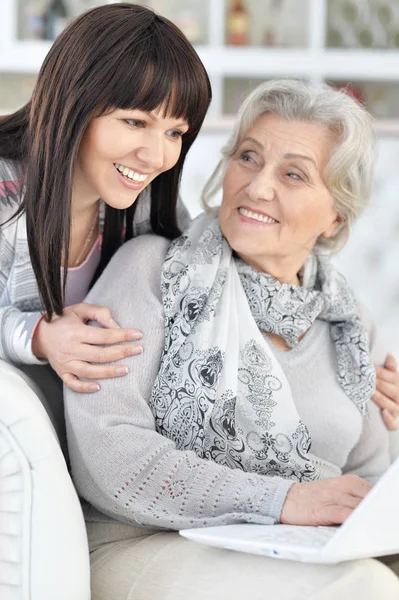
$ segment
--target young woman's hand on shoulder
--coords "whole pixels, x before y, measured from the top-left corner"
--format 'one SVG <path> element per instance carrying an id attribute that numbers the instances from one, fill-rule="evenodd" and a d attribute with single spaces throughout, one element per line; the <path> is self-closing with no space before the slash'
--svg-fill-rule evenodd
<path id="1" fill-rule="evenodd" d="M 372 398 L 377 405 L 381 408 L 382 413 L 382 417 L 387 428 L 393 431 L 399 428 L 399 373 L 397 369 L 397 362 L 392 354 L 388 354 L 385 361 L 384 366 L 380 366 L 376 365 L 376 376 L 377 374 L 376 391 Z"/>
<path id="2" fill-rule="evenodd" d="M 113 363 L 121 360 L 126 357 L 139 354 L 143 351 L 142 346 L 136 343 L 143 336 L 138 330 L 120 328 L 107 308 L 86 303 L 79 303 L 66 308 L 62 316 L 55 315 L 48 323 L 44 318 L 38 323 L 32 339 L 32 351 L 39 358 L 47 359 L 54 370 L 68 387 L 74 391 L 83 393 L 96 392 L 101 388 L 95 380 L 122 376 L 127 373 L 127 367 L 121 364 L 109 365 L 103 363 Z M 87 324 L 90 320 L 96 322 L 102 327 L 94 327 Z M 95 365 L 90 363 L 100 363 Z"/>

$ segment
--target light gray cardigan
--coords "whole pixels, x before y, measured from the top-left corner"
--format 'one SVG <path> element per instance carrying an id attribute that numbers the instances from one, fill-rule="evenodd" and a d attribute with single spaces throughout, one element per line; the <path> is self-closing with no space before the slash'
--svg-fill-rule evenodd
<path id="1" fill-rule="evenodd" d="M 1 225 L 14 215 L 22 200 L 24 191 L 22 169 L 17 163 L 0 159 L 0 359 L 17 364 L 43 364 L 32 352 L 31 345 L 32 332 L 41 316 L 42 309 L 37 284 L 30 260 L 27 239 L 25 214 L 5 226 Z M 151 232 L 150 217 L 150 201 L 149 188 L 146 189 L 135 214 L 133 233 L 136 236 Z M 187 210 L 180 201 L 178 207 L 178 219 L 182 230 L 188 225 L 190 218 Z M 85 288 L 89 290 L 90 280 Z"/>
<path id="2" fill-rule="evenodd" d="M 196 526 L 250 521 L 267 523 L 279 520 L 281 509 L 292 482 L 278 477 L 268 477 L 254 473 L 247 473 L 198 458 L 194 452 L 177 450 L 172 441 L 158 434 L 148 402 L 159 366 L 164 340 L 164 318 L 160 287 L 161 270 L 169 241 L 155 236 L 143 236 L 127 243 L 120 249 L 88 296 L 87 301 L 107 305 L 122 326 L 135 326 L 143 332 L 144 354 L 124 360 L 130 371 L 125 377 L 101 381 L 101 391 L 92 395 L 76 394 L 65 388 L 66 414 L 69 446 L 73 477 L 79 494 L 86 500 L 85 511 L 87 520 L 115 520 L 142 525 L 175 529 Z M 345 395 L 335 377 L 335 355 L 327 325 L 318 321 L 294 351 L 277 354 L 289 381 L 300 416 L 307 426 L 313 439 L 312 455 L 325 477 L 352 471 L 373 481 L 389 466 L 388 436 L 377 406 L 370 402 L 370 421 L 364 420 L 355 406 Z M 370 331 L 374 343 L 374 331 Z"/>

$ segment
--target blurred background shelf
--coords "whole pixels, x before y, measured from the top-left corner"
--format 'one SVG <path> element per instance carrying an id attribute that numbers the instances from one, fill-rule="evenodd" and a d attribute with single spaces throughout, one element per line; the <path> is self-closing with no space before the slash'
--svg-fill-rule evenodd
<path id="1" fill-rule="evenodd" d="M 182 196 L 193 217 L 201 211 L 200 191 L 219 159 L 219 151 L 230 131 L 237 108 L 248 93 L 261 82 L 275 77 L 290 76 L 305 78 L 315 83 L 326 81 L 334 85 L 346 87 L 376 118 L 377 147 L 376 172 L 372 203 L 366 214 L 355 227 L 350 243 L 338 258 L 339 265 L 360 297 L 372 310 L 388 341 L 389 347 L 399 355 L 399 122 L 399 0 L 141 0 L 139 4 L 146 4 L 175 22 L 195 46 L 210 75 L 213 91 L 213 100 L 204 127 L 187 157 L 182 180 Z M 10 112 L 21 106 L 30 98 L 38 72 L 56 34 L 72 19 L 80 13 L 97 5 L 104 4 L 107 0 L 0 0 L 0 113 Z"/>
<path id="2" fill-rule="evenodd" d="M 377 118 L 394 120 L 399 118 L 398 94 L 399 88 L 399 0 L 219 0 L 152 0 L 143 2 L 174 21 L 185 33 L 195 46 L 211 77 L 215 97 L 208 116 L 215 118 L 235 113 L 243 98 L 261 81 L 275 77 L 290 76 L 305 78 L 315 82 L 325 81 L 342 86 L 350 84 L 353 92 Z M 25 101 L 27 89 L 33 89 L 34 79 L 52 43 L 51 37 L 60 32 L 67 22 L 85 10 L 100 4 L 105 0 L 1 0 L 2 34 L 0 40 L 0 106 L 11 109 Z M 11 81 L 12 93 L 7 92 L 5 83 Z"/>

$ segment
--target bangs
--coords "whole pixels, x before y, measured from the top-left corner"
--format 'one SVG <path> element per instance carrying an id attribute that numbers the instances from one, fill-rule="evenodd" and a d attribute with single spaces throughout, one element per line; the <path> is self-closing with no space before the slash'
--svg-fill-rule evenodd
<path id="1" fill-rule="evenodd" d="M 200 129 L 211 99 L 211 89 L 209 79 L 204 67 L 197 54 L 178 29 L 171 32 L 169 24 L 166 28 L 161 17 L 155 17 L 151 27 L 147 29 L 145 38 L 141 40 L 140 47 L 132 41 L 130 49 L 117 59 L 117 67 L 111 75 L 111 79 L 103 84 L 103 89 L 109 90 L 102 108 L 105 112 L 116 108 L 123 109 L 138 109 L 146 112 L 161 109 L 163 116 L 184 120 L 188 123 L 190 136 Z"/>

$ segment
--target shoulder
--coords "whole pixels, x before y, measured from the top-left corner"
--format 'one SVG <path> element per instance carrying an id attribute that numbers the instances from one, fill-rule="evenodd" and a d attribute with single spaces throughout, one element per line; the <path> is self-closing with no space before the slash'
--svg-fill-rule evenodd
<path id="1" fill-rule="evenodd" d="M 161 275 L 162 269 L 166 254 L 170 244 L 170 240 L 152 234 L 139 236 L 127 242 L 118 250 L 89 294 L 89 298 L 103 296 L 114 296 L 118 294 L 129 293 L 139 290 L 159 296 Z"/>
<path id="2" fill-rule="evenodd" d="M 166 254 L 171 242 L 169 239 L 153 234 L 146 234 L 134 238 L 125 243 L 118 251 L 112 261 L 119 261 L 125 266 L 131 266 L 136 270 L 145 269 L 148 267 L 156 268 L 157 267 L 161 268 L 163 264 Z"/>

